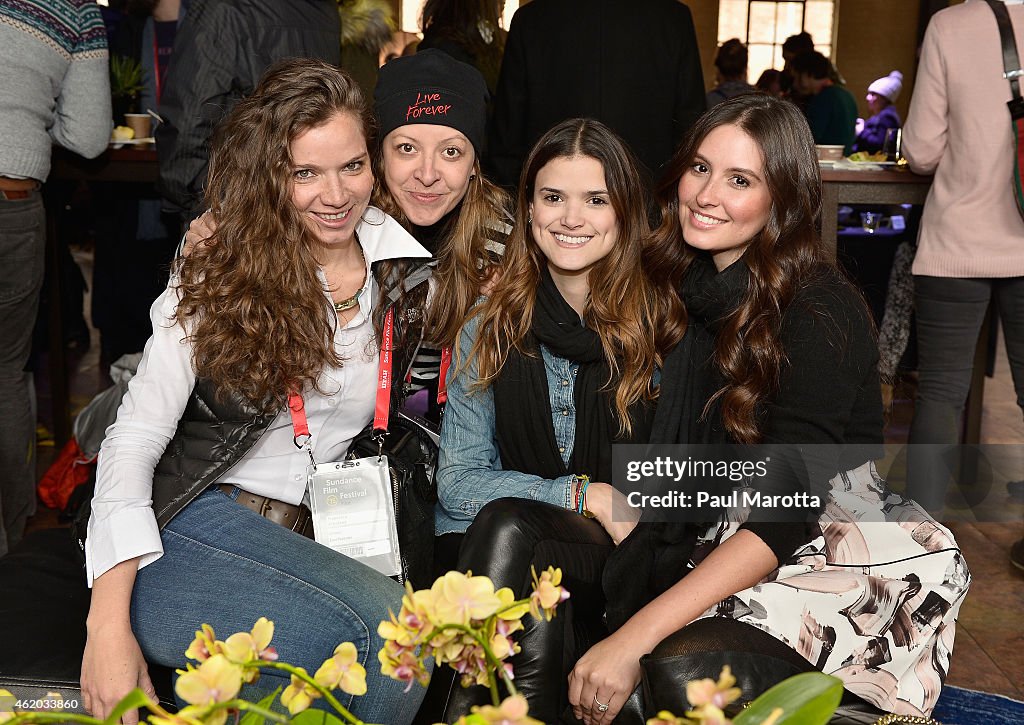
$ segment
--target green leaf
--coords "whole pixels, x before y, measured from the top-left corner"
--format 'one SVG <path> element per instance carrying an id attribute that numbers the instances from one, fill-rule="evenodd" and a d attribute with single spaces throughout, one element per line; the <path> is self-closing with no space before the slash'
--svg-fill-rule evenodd
<path id="1" fill-rule="evenodd" d="M 238 725 L 265 725 L 266 719 L 261 715 L 255 712 L 249 711 L 244 714 Z M 255 704 L 261 708 L 266 710 L 270 710 L 274 701 L 283 688 L 279 687 L 276 690 Z"/>
<path id="2" fill-rule="evenodd" d="M 775 725 L 826 725 L 840 702 L 843 690 L 842 680 L 819 672 L 808 672 L 793 676 L 776 685 L 757 698 L 733 720 L 734 725 L 759 725 L 777 708 L 782 708 L 783 714 L 775 721 Z"/>
<path id="3" fill-rule="evenodd" d="M 146 707 L 150 704 L 151 700 L 141 689 L 135 688 L 124 697 L 117 705 L 104 722 L 107 725 L 117 725 L 126 711 Z"/>
<path id="4" fill-rule="evenodd" d="M 294 716 L 291 721 L 293 725 L 347 725 L 344 721 L 329 712 L 310 708 L 303 711 Z"/>

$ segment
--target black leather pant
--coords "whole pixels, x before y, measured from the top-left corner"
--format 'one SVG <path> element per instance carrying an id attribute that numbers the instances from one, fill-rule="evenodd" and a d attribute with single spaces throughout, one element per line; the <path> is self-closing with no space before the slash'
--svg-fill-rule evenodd
<path id="1" fill-rule="evenodd" d="M 458 569 L 490 577 L 496 587 L 509 586 L 519 599 L 528 596 L 532 587 L 531 564 L 539 572 L 551 565 L 562 569 L 563 584 L 570 593 L 570 599 L 558 607 L 557 616 L 549 622 L 536 620 L 528 614 L 523 620 L 524 630 L 517 635 L 522 651 L 511 659 L 517 690 L 529 700 L 531 716 L 546 723 L 556 723 L 566 717 L 573 722 L 567 699 L 567 677 L 578 658 L 607 634 L 602 621 L 604 605 L 601 577 L 605 562 L 615 546 L 598 522 L 553 505 L 522 499 L 507 498 L 490 502 L 479 512 L 462 543 Z M 443 721 L 450 722 L 469 712 L 471 705 L 490 703 L 489 691 L 483 687 L 461 688 L 456 685 L 452 689 Z"/>
<path id="2" fill-rule="evenodd" d="M 484 506 L 463 538 L 457 569 L 491 577 L 496 587 L 509 586 L 520 599 L 531 592 L 531 564 L 539 572 L 551 564 L 562 569 L 564 585 L 572 594 L 549 623 L 526 616 L 518 640 L 522 651 L 512 659 L 516 689 L 528 699 L 531 716 L 546 723 L 576 723 L 567 699 L 567 678 L 577 660 L 608 633 L 602 619 L 605 601 L 600 581 L 604 565 L 614 546 L 599 523 L 552 505 L 521 499 L 499 499 Z M 686 681 L 706 677 L 717 680 L 722 664 L 730 664 L 747 700 L 794 673 L 813 670 L 813 666 L 787 645 L 755 627 L 731 619 L 718 617 L 697 620 L 667 638 L 641 660 L 644 680 L 616 718 L 615 725 L 640 725 L 662 708 L 680 715 L 690 707 L 685 695 Z M 443 722 L 453 722 L 470 711 L 471 706 L 490 703 L 490 693 L 485 687 L 460 688 L 456 682 L 446 694 Z M 448 690 L 449 668 L 437 669 L 430 687 Z M 416 722 L 438 722 L 436 709 Z"/>

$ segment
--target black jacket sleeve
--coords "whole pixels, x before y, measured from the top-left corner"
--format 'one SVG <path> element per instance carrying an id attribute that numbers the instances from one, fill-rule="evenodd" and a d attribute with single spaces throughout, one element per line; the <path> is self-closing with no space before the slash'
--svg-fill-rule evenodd
<path id="1" fill-rule="evenodd" d="M 800 459 L 792 468 L 800 470 L 791 488 L 824 495 L 823 484 L 838 473 L 855 467 L 879 455 L 883 425 L 877 344 L 866 306 L 845 282 L 833 278 L 804 292 L 792 303 L 783 320 L 781 338 L 788 360 L 782 372 L 778 393 L 765 409 L 764 436 L 765 444 L 786 444 L 790 455 Z M 813 522 L 781 521 L 776 511 L 757 511 L 750 514 L 753 520 L 741 526 L 756 533 L 773 551 L 781 564 L 798 548 L 818 533 Z M 801 446 L 799 454 L 793 446 Z"/>
<path id="2" fill-rule="evenodd" d="M 684 136 L 697 119 L 706 109 L 707 100 L 698 43 L 690 9 L 682 4 L 685 16 L 680 22 L 680 32 L 679 37 L 682 56 L 682 61 L 677 67 L 675 82 L 675 105 L 672 118 L 674 144 L 678 146 Z"/>
<path id="3" fill-rule="evenodd" d="M 523 29 L 517 13 L 513 18 L 507 38 L 493 109 L 487 149 L 487 170 L 490 177 L 498 184 L 508 189 L 515 189 L 518 183 L 522 165 L 529 150 L 529 141 L 527 128 L 528 108 L 528 93 L 526 47 L 524 37 L 528 32 Z"/>
<path id="4" fill-rule="evenodd" d="M 235 83 L 239 47 L 238 36 L 240 24 L 231 5 L 222 2 L 194 0 L 176 36 L 174 52 L 166 75 L 159 112 L 164 121 L 155 131 L 159 168 L 158 189 L 170 210 L 189 215 L 199 207 L 205 182 L 209 157 L 209 143 L 215 126 L 242 94 Z"/>

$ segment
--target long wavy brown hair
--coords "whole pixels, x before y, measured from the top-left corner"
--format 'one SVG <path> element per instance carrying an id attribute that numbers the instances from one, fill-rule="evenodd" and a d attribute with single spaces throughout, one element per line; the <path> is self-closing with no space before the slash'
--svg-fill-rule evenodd
<path id="1" fill-rule="evenodd" d="M 279 407 L 288 391 L 315 388 L 322 369 L 342 363 L 332 341 L 336 320 L 318 275 L 319 240 L 292 203 L 292 176 L 291 141 L 304 131 L 323 124 L 338 114 L 349 114 L 358 120 L 368 144 L 374 127 L 360 88 L 348 74 L 326 63 L 310 59 L 291 59 L 272 65 L 251 95 L 238 103 L 218 129 L 213 140 L 206 201 L 218 222 L 211 243 L 199 245 L 177 264 L 180 300 L 175 317 L 188 333 L 196 375 L 212 380 L 222 392 L 236 394 L 267 411 Z"/>
<path id="2" fill-rule="evenodd" d="M 401 292 L 398 298 L 400 310 L 423 309 L 422 334 L 426 341 L 439 346 L 454 346 L 459 330 L 481 293 L 481 288 L 494 277 L 501 265 L 500 257 L 486 248 L 488 241 L 503 241 L 505 234 L 499 230 L 506 226 L 510 202 L 507 194 L 484 177 L 477 157 L 465 195 L 434 251 L 435 265 L 433 275 L 438 291 L 427 310 L 426 299 L 427 285 L 423 284 L 408 293 Z M 383 152 L 379 144 L 374 156 L 374 169 L 378 182 L 374 189 L 373 204 L 394 218 L 411 232 L 412 225 L 387 185 L 383 167 Z M 389 293 L 413 266 L 422 262 L 397 261 L 381 264 L 379 276 L 384 280 L 385 293 Z M 404 342 L 400 338 L 396 344 L 400 348 Z"/>
<path id="3" fill-rule="evenodd" d="M 821 214 L 821 178 L 811 133 L 804 116 L 795 105 L 761 94 L 742 95 L 716 105 L 700 117 L 668 165 L 657 191 L 662 220 L 654 233 L 652 274 L 668 279 L 678 290 L 690 264 L 700 252 L 685 243 L 680 225 L 678 187 L 682 175 L 690 168 L 705 137 L 718 126 L 734 125 L 751 137 L 762 151 L 765 180 L 773 203 L 767 224 L 751 241 L 741 257 L 749 269 L 749 286 L 737 308 L 725 320 L 715 340 L 714 362 L 726 382 L 705 405 L 705 416 L 719 400 L 725 430 L 737 442 L 754 443 L 762 439 L 757 410 L 777 390 L 786 355 L 779 338 L 782 318 L 799 289 L 822 276 L 836 264 L 825 255 L 817 229 Z"/>
<path id="4" fill-rule="evenodd" d="M 659 289 L 645 273 L 642 259 L 650 236 L 646 195 L 636 160 L 626 146 L 605 124 L 589 119 L 569 119 L 552 128 L 537 143 L 528 155 L 518 189 L 518 210 L 506 253 L 502 277 L 480 310 L 479 334 L 467 360 L 456 361 L 462 367 L 475 360 L 478 370 L 477 389 L 488 387 L 496 378 L 513 348 L 526 356 L 539 354 L 528 343 L 541 271 L 548 262 L 531 233 L 528 212 L 538 172 L 554 158 L 591 157 L 602 164 L 610 200 L 619 224 L 618 237 L 610 252 L 591 269 L 588 276 L 590 292 L 583 313 L 584 324 L 598 333 L 611 375 L 604 388 L 613 391 L 620 436 L 632 432 L 628 407 L 641 400 L 653 400 L 658 394 L 651 377 L 667 352 L 682 336 L 680 302 L 673 292 Z"/>

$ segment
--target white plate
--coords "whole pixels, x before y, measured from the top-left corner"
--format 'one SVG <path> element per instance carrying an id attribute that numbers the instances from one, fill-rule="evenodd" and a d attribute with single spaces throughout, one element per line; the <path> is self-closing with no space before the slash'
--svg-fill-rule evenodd
<path id="1" fill-rule="evenodd" d="M 857 164 L 866 164 L 884 167 L 896 166 L 898 162 L 892 161 L 853 161 L 850 163 Z"/>

